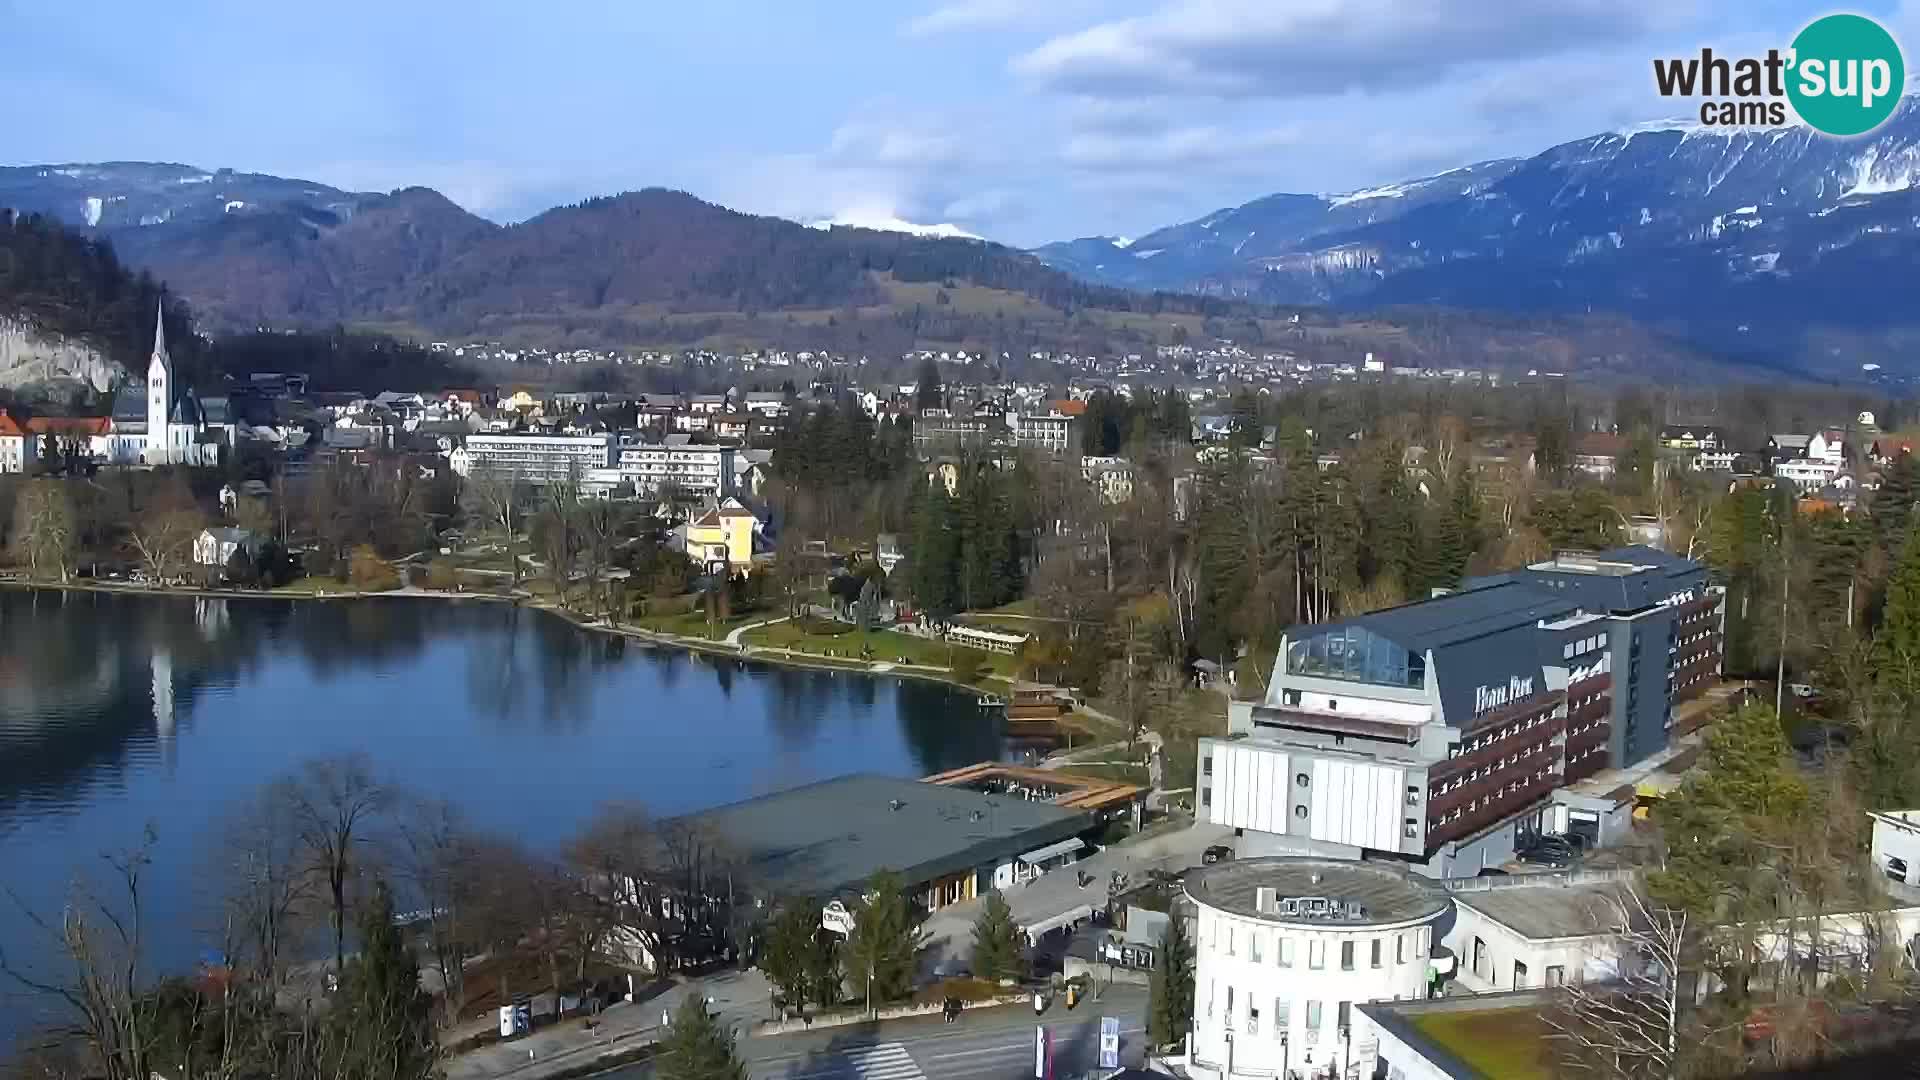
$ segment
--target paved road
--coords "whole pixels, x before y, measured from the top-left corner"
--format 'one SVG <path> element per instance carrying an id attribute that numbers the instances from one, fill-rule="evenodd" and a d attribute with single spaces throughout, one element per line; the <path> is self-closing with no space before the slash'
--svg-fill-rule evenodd
<path id="1" fill-rule="evenodd" d="M 1142 989 L 1116 986 L 1100 1001 L 1086 1000 L 1070 1013 L 1058 1000 L 1038 1020 L 1027 1006 L 1009 1006 L 964 1013 L 953 1026 L 936 1016 L 851 1026 L 741 1041 L 740 1048 L 752 1080 L 1017 1080 L 1033 1077 L 1035 1024 L 1048 1028 L 1054 1052 L 1054 1076 L 1085 1074 L 1097 1065 L 1099 1020 L 1104 1014 L 1120 1018 L 1122 1063 L 1137 1066 L 1142 1060 L 1146 995 Z M 601 1073 L 598 1080 L 651 1080 L 654 1069 L 650 1062 Z"/>
<path id="2" fill-rule="evenodd" d="M 1232 842 L 1230 827 L 1200 824 L 1110 847 L 1073 865 L 1060 868 L 1003 892 L 1018 926 L 1036 934 L 1072 923 L 1107 903 L 1110 874 L 1117 869 L 1134 884 L 1145 883 L 1150 869 L 1177 871 L 1200 865 L 1203 849 L 1215 843 Z M 976 899 L 936 910 L 922 926 L 930 941 L 922 963 L 929 972 L 962 966 L 970 952 L 972 927 L 985 899 Z M 1085 886 L 1079 883 L 1083 873 L 1091 879 Z"/>

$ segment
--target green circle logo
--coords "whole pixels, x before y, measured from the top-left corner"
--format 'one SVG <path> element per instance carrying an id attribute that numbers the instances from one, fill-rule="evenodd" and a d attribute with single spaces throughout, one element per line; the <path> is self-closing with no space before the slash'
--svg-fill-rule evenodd
<path id="1" fill-rule="evenodd" d="M 1834 136 L 1853 136 L 1869 132 L 1887 120 L 1897 106 L 1906 84 L 1902 53 L 1892 35 L 1872 19 L 1852 14 L 1835 14 L 1818 18 L 1795 37 L 1786 93 L 1799 116 L 1817 131 Z"/>

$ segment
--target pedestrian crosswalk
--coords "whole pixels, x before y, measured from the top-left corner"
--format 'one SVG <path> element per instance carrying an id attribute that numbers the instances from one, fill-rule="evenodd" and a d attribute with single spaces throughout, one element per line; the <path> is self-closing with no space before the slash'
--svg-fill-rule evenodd
<path id="1" fill-rule="evenodd" d="M 925 1080 L 925 1075 L 904 1047 L 898 1043 L 881 1043 L 871 1045 L 830 1050 L 800 1063 L 782 1076 L 781 1080 Z"/>

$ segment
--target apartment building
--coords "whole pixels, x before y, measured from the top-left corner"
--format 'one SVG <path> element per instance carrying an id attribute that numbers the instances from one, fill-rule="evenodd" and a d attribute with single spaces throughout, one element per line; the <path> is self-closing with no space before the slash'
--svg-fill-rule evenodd
<path id="1" fill-rule="evenodd" d="M 614 461 L 615 438 L 611 435 L 474 434 L 450 455 L 450 467 L 461 476 L 479 473 L 511 476 L 526 483 L 541 484 L 570 479 L 582 480 L 591 472 L 609 468 Z"/>

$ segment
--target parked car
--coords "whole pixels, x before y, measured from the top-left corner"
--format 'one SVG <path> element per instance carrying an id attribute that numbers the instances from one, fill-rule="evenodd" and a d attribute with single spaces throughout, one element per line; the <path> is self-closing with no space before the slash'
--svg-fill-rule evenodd
<path id="1" fill-rule="evenodd" d="M 1541 836 L 1515 853 L 1519 861 L 1540 865 L 1563 867 L 1570 865 L 1579 853 L 1578 848 L 1564 837 L 1554 836 Z"/>
<path id="2" fill-rule="evenodd" d="M 1216 844 L 1206 848 L 1202 853 L 1202 865 L 1209 865 L 1230 860 L 1235 856 L 1230 846 L 1222 844 Z"/>

